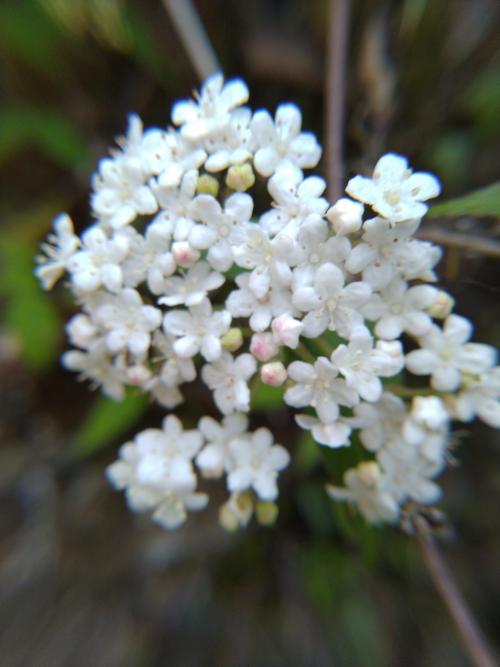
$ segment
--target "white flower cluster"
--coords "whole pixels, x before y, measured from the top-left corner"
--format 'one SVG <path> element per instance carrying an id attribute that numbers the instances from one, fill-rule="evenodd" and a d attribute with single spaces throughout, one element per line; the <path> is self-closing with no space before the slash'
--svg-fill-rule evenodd
<path id="1" fill-rule="evenodd" d="M 66 327 L 74 349 L 64 354 L 63 363 L 116 400 L 123 398 L 125 385 L 137 386 L 170 411 L 184 401 L 181 386 L 201 378 L 223 416 L 222 423 L 203 415 L 194 430 L 186 431 L 174 415 L 166 417 L 162 430 L 148 429 L 120 449 L 120 459 L 107 469 L 112 485 L 125 491 L 132 510 L 153 510 L 153 518 L 169 529 L 183 523 L 187 511 L 204 508 L 209 496 L 197 491 L 197 471 L 207 479 L 225 475 L 229 498 L 220 511 L 221 523 L 230 528 L 247 523 L 254 510 L 261 523 L 271 522 L 276 512 L 277 473 L 287 466 L 290 457 L 265 428 L 249 433 L 247 419 L 254 385 L 282 386 L 285 404 L 302 410 L 295 421 L 319 443 L 332 448 L 350 445 L 353 432 L 358 432 L 368 460 L 345 473 L 345 487 L 329 489 L 334 497 L 354 502 L 369 521 L 395 521 L 404 502 L 434 503 L 440 492 L 433 479 L 445 466 L 450 420 L 470 421 L 476 415 L 495 428 L 500 426 L 500 373 L 492 347 L 470 342 L 471 323 L 451 313 L 453 299 L 432 284 L 441 252 L 435 245 L 414 238 L 429 199 L 440 193 L 439 181 L 430 174 L 411 172 L 405 159 L 391 153 L 379 159 L 372 178 L 357 176 L 348 182 L 346 197 L 331 206 L 324 196 L 326 184 L 319 176 L 305 176 L 303 170 L 317 166 L 322 150 L 313 134 L 301 131 L 301 113 L 294 104 L 279 105 L 274 118 L 266 111 L 247 109 L 248 89 L 241 80 L 226 82 L 219 74 L 208 79 L 195 99 L 176 103 L 172 113 L 173 128 L 144 130 L 138 116 L 131 116 L 127 134 L 108 158 L 102 159 L 94 177 L 91 204 L 95 222 L 79 238 L 66 214 L 57 217 L 36 273 L 47 290 L 65 273 L 82 311 Z M 410 391 L 399 382 L 404 368 L 413 375 L 430 375 L 431 386 L 411 392 L 423 394 L 409 403 L 394 394 Z M 252 189 L 257 177 L 265 179 L 269 200 L 263 205 Z M 406 354 L 400 338 L 405 333 L 417 348 Z M 369 204 L 378 215 L 364 220 L 364 204 Z"/>

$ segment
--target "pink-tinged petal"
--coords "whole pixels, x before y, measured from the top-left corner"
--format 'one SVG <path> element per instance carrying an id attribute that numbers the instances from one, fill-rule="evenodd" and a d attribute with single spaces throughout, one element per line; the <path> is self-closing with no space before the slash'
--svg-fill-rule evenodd
<path id="1" fill-rule="evenodd" d="M 406 357 L 406 368 L 412 373 L 418 375 L 429 375 L 433 373 L 440 361 L 439 355 L 429 350 L 423 349 L 410 352 Z"/>

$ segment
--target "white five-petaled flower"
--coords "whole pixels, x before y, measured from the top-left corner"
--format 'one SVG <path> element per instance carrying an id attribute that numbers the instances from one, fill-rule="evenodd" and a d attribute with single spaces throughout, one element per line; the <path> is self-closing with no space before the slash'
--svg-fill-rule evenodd
<path id="1" fill-rule="evenodd" d="M 134 355 L 142 355 L 148 350 L 151 340 L 151 333 L 161 325 L 162 315 L 160 310 L 149 305 L 144 304 L 139 293 L 131 288 L 124 288 L 114 296 L 109 296 L 102 305 L 98 306 L 95 312 L 94 319 L 106 333 L 106 343 L 110 352 L 115 353 L 127 349 Z"/>
<path id="2" fill-rule="evenodd" d="M 283 104 L 278 107 L 274 121 L 269 113 L 264 110 L 257 111 L 254 115 L 250 126 L 258 147 L 254 157 L 255 168 L 259 174 L 269 177 L 273 174 L 282 161 L 289 160 L 302 169 L 316 166 L 321 156 L 321 148 L 313 134 L 301 131 L 302 118 L 299 108 L 293 104 Z"/>
<path id="3" fill-rule="evenodd" d="M 243 104 L 248 100 L 249 92 L 245 83 L 238 78 L 225 83 L 222 74 L 218 73 L 209 78 L 202 87 L 196 102 L 192 100 L 186 100 L 178 102 L 174 105 L 172 112 L 172 120 L 175 125 L 180 126 L 181 135 L 192 142 L 204 139 L 225 129 L 231 120 L 230 111 Z"/>
<path id="4" fill-rule="evenodd" d="M 220 339 L 228 330 L 231 322 L 231 314 L 226 310 L 213 312 L 210 301 L 205 298 L 199 303 L 189 307 L 189 310 L 174 310 L 167 313 L 164 319 L 164 328 L 167 334 L 171 334 L 177 338 L 173 345 L 174 352 L 181 357 L 192 357 L 200 352 L 207 361 L 213 361 L 219 358 L 222 352 L 222 347 Z"/>
<path id="5" fill-rule="evenodd" d="M 363 320 L 360 309 L 369 300 L 371 293 L 370 285 L 362 281 L 357 281 L 345 285 L 345 278 L 341 269 L 331 262 L 327 262 L 318 269 L 314 277 L 314 282 L 312 286 L 298 286 L 293 295 L 293 304 L 300 310 L 307 313 L 303 320 L 303 335 L 310 338 L 315 338 L 319 336 L 326 330 L 337 331 L 341 336 L 349 337 L 353 327 L 362 324 Z"/>
<path id="6" fill-rule="evenodd" d="M 247 383 L 251 376 L 255 374 L 257 364 L 255 359 L 252 355 L 245 353 L 235 358 L 228 352 L 223 352 L 220 358 L 216 361 L 203 367 L 201 374 L 203 381 L 213 392 L 214 401 L 221 412 L 226 415 L 236 412 L 248 412 L 250 408 L 250 391 Z"/>
<path id="7" fill-rule="evenodd" d="M 434 325 L 428 334 L 418 339 L 421 349 L 410 352 L 406 357 L 406 367 L 413 373 L 417 375 L 430 375 L 433 388 L 439 391 L 456 391 L 460 386 L 463 373 L 476 374 L 484 373 L 496 363 L 496 350 L 488 345 L 468 342 L 472 334 L 472 325 L 466 318 L 451 314 L 445 321 L 442 329 Z"/>
<path id="8" fill-rule="evenodd" d="M 210 417 L 204 417 L 200 419 L 198 426 L 200 431 L 206 440 L 206 444 L 196 457 L 196 464 L 205 478 L 216 478 L 221 476 L 224 471 L 231 470 L 233 466 L 231 456 L 229 450 L 229 444 L 235 438 L 241 437 L 246 433 L 248 426 L 248 420 L 245 415 L 238 413 L 233 413 L 224 417 L 221 423 Z"/>
<path id="9" fill-rule="evenodd" d="M 188 269 L 186 273 L 180 276 L 172 276 L 166 279 L 163 286 L 163 295 L 158 299 L 158 303 L 163 305 L 172 306 L 183 304 L 187 306 L 198 305 L 207 295 L 208 291 L 214 290 L 220 287 L 225 281 L 224 276 L 211 270 L 207 262 L 200 261 L 192 267 Z"/>
<path id="10" fill-rule="evenodd" d="M 440 195 L 440 183 L 432 174 L 421 172 L 413 173 L 404 157 L 390 153 L 379 159 L 375 167 L 372 178 L 357 176 L 350 180 L 345 191 L 352 197 L 369 205 L 380 215 L 394 223 L 410 219 L 420 219 L 427 212 L 428 206 L 421 202 Z"/>
<path id="11" fill-rule="evenodd" d="M 319 418 L 324 424 L 335 422 L 339 416 L 339 405 L 350 407 L 354 406 L 358 401 L 358 395 L 356 390 L 348 386 L 345 380 L 339 377 L 337 368 L 326 357 L 319 357 L 313 365 L 300 361 L 294 361 L 289 365 L 287 370 L 289 378 L 296 383 L 285 392 L 284 399 L 287 404 L 293 407 L 302 407 L 311 406 L 315 408 Z"/>
<path id="12" fill-rule="evenodd" d="M 203 441 L 201 433 L 196 430 L 184 431 L 177 417 L 170 415 L 164 419 L 162 429 L 148 429 L 138 434 L 133 441 L 126 444 L 120 449 L 120 458 L 107 469 L 107 476 L 115 488 L 126 491 L 127 500 L 131 509 L 138 512 L 154 510 L 153 519 L 168 529 L 173 529 L 184 523 L 188 510 L 204 509 L 208 501 L 208 496 L 196 492 L 197 480 L 192 464 L 192 460 L 199 450 Z"/>
<path id="13" fill-rule="evenodd" d="M 390 342 L 378 341 L 375 347 L 373 338 L 365 327 L 361 326 L 354 329 L 348 345 L 342 344 L 335 349 L 331 356 L 331 360 L 335 369 L 345 377 L 348 386 L 355 390 L 361 398 L 370 402 L 377 401 L 382 395 L 383 387 L 380 377 L 391 377 L 400 372 L 404 366 L 404 360 L 400 341 Z"/>
<path id="14" fill-rule="evenodd" d="M 233 467 L 228 476 L 228 487 L 231 492 L 240 492 L 246 489 L 253 488 L 258 495 L 260 499 L 267 501 L 275 500 L 278 494 L 277 481 L 277 473 L 282 470 L 288 465 L 290 457 L 286 449 L 279 445 L 274 445 L 272 433 L 267 428 L 262 428 L 244 437 L 234 438 L 229 444 L 229 449 L 233 462 Z"/>

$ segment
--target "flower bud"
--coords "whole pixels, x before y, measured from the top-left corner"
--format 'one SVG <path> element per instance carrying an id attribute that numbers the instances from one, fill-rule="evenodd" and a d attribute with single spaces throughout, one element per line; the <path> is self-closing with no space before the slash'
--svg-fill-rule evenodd
<path id="1" fill-rule="evenodd" d="M 437 293 L 436 298 L 433 304 L 427 309 L 427 313 L 432 317 L 440 319 L 446 318 L 451 312 L 454 306 L 454 300 L 447 292 L 443 290 L 439 290 Z"/>
<path id="2" fill-rule="evenodd" d="M 243 335 L 241 329 L 237 328 L 231 328 L 222 336 L 221 341 L 222 347 L 230 352 L 234 352 L 242 346 L 243 342 Z"/>
<path id="3" fill-rule="evenodd" d="M 276 343 L 295 349 L 298 347 L 300 334 L 303 328 L 303 323 L 295 319 L 288 314 L 283 314 L 273 320 L 271 327 L 273 334 L 273 338 Z"/>
<path id="4" fill-rule="evenodd" d="M 361 227 L 364 208 L 363 204 L 355 202 L 348 198 L 341 198 L 327 211 L 326 216 L 332 225 L 337 235 L 342 236 L 358 231 Z"/>
<path id="5" fill-rule="evenodd" d="M 202 174 L 198 179 L 196 185 L 196 190 L 197 194 L 207 194 L 217 198 L 219 191 L 219 182 L 215 177 L 208 174 Z"/>
<path id="6" fill-rule="evenodd" d="M 267 363 L 262 366 L 260 376 L 263 383 L 270 386 L 279 387 L 285 382 L 288 376 L 286 369 L 281 362 L 270 362 L 272 363 Z"/>
<path id="7" fill-rule="evenodd" d="M 223 528 L 232 533 L 239 528 L 247 525 L 253 513 L 253 496 L 249 491 L 241 493 L 235 493 L 231 495 L 227 502 L 222 505 L 219 511 L 219 521 Z"/>
<path id="8" fill-rule="evenodd" d="M 188 242 L 184 241 L 180 242 L 174 242 L 172 245 L 172 254 L 177 264 L 184 268 L 188 268 L 198 261 L 200 256 L 200 252 L 192 247 Z"/>
<path id="9" fill-rule="evenodd" d="M 266 362 L 278 353 L 279 347 L 275 342 L 273 338 L 273 334 L 266 332 L 268 333 L 257 333 L 252 336 L 250 347 L 251 354 L 258 360 L 262 362 Z"/>
<path id="10" fill-rule="evenodd" d="M 255 176 L 252 167 L 250 163 L 245 163 L 243 164 L 231 166 L 228 170 L 226 178 L 226 185 L 233 190 L 240 192 L 244 192 L 253 186 L 255 182 Z"/>
<path id="11" fill-rule="evenodd" d="M 259 524 L 265 526 L 270 526 L 274 525 L 278 517 L 278 507 L 276 503 L 272 502 L 258 502 L 256 506 L 256 517 Z"/>
<path id="12" fill-rule="evenodd" d="M 368 486 L 376 486 L 379 481 L 381 477 L 381 471 L 379 466 L 377 462 L 373 461 L 366 461 L 359 464 L 356 469 L 357 475 L 362 482 Z"/>

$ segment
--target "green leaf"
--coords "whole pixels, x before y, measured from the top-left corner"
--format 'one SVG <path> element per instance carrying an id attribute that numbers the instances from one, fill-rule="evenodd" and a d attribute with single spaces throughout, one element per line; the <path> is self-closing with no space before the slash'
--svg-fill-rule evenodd
<path id="1" fill-rule="evenodd" d="M 64 117 L 54 111 L 27 106 L 7 106 L 0 109 L 0 164 L 10 158 L 19 150 L 32 145 L 37 147 L 50 158 L 64 167 L 73 167 L 86 158 L 87 151 L 84 142 L 75 129 Z"/>
<path id="2" fill-rule="evenodd" d="M 428 217 L 462 216 L 466 215 L 479 216 L 500 217 L 500 181 L 491 185 L 476 191 L 470 193 L 462 197 L 443 202 L 432 206 L 429 211 Z"/>
<path id="3" fill-rule="evenodd" d="M 62 76 L 67 76 L 68 72 L 67 65 L 58 48 L 61 42 L 61 33 L 35 0 L 12 1 L 3 3 L 0 7 L 0 47 L 7 57 L 13 57 L 23 62 L 40 73 L 53 80 L 60 81 Z"/>
<path id="4" fill-rule="evenodd" d="M 78 456 L 85 457 L 101 449 L 126 432 L 138 422 L 145 412 L 148 406 L 146 395 L 128 392 L 123 401 L 117 402 L 103 396 L 96 398 L 83 423 L 80 427 L 72 443 L 73 450 Z"/>
<path id="5" fill-rule="evenodd" d="M 0 293 L 5 297 L 4 318 L 5 325 L 14 332 L 21 344 L 23 362 L 33 370 L 42 370 L 52 365 L 60 350 L 60 341 L 63 329 L 58 310 L 47 295 L 40 287 L 33 274 L 35 249 L 4 233 L 0 240 L 0 254 L 2 260 L 0 274 Z"/>

